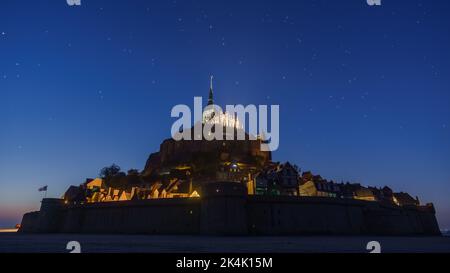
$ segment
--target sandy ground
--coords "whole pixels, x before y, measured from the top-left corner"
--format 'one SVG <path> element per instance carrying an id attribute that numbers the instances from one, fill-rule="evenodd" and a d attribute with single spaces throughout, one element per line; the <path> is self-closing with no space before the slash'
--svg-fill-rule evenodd
<path id="1" fill-rule="evenodd" d="M 181 253 L 215 253 L 219 252 L 236 253 L 269 253 L 273 252 L 308 253 L 325 252 L 340 253 L 369 252 L 366 248 L 369 241 L 378 241 L 381 246 L 381 252 L 389 253 L 396 252 L 418 253 L 427 252 L 445 252 L 450 253 L 450 237 L 368 237 L 346 236 L 342 237 L 326 236 L 291 236 L 269 237 L 223 237 L 201 236 L 161 236 L 129 235 L 104 235 L 44 234 L 40 235 L 12 233 L 0 233 L 0 253 L 69 253 L 66 249 L 68 242 L 73 241 L 80 242 L 82 253 L 170 253 L 174 252 Z"/>

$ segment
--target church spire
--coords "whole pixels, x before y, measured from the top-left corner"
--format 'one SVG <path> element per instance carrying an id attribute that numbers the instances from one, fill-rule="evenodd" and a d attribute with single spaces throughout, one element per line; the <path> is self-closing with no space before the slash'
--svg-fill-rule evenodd
<path id="1" fill-rule="evenodd" d="M 208 105 L 212 105 L 214 104 L 213 97 L 213 77 L 211 74 L 210 79 L 210 88 L 209 92 Z"/>

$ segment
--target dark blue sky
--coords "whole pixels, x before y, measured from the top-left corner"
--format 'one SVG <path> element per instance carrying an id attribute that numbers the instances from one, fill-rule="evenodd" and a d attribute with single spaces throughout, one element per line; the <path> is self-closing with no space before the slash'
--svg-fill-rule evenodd
<path id="1" fill-rule="evenodd" d="M 41 186 L 49 184 L 49 196 L 60 196 L 70 184 L 80 184 L 86 177 L 95 177 L 101 167 L 115 163 L 124 169 L 137 168 L 142 169 L 149 154 L 158 149 L 161 141 L 170 136 L 170 128 L 174 120 L 170 116 L 171 107 L 180 103 L 192 105 L 194 96 L 207 96 L 209 75 L 215 75 L 216 103 L 221 104 L 280 104 L 281 120 L 280 148 L 274 155 L 274 160 L 295 162 L 303 170 L 311 170 L 329 179 L 351 181 L 376 186 L 388 185 L 398 191 L 406 191 L 426 202 L 435 202 L 442 229 L 450 227 L 450 31 L 450 2 L 445 0 L 425 1 L 414 0 L 404 1 L 383 0 L 381 8 L 368 6 L 365 0 L 317 1 L 180 1 L 82 0 L 82 7 L 69 7 L 64 0 L 33 1 L 7 0 L 0 5 L 0 227 L 18 223 L 25 211 L 37 209 L 42 195 L 36 191 Z"/>

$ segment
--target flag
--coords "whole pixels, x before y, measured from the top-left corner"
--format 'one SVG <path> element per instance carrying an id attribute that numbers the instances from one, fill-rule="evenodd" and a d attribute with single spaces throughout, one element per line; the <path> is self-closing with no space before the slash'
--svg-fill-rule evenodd
<path id="1" fill-rule="evenodd" d="M 39 192 L 46 191 L 47 191 L 48 186 L 47 185 L 38 189 Z"/>

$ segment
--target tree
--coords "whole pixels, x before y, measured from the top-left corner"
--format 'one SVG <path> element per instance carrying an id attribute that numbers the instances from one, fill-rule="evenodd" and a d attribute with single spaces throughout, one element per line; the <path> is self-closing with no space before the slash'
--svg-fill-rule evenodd
<path id="1" fill-rule="evenodd" d="M 114 164 L 110 165 L 112 166 L 102 168 L 100 172 L 100 176 L 105 184 L 106 185 L 110 187 L 111 187 L 111 182 L 115 176 L 116 177 L 119 174 L 121 169 L 118 165 Z"/>
<path id="2" fill-rule="evenodd" d="M 123 172 L 118 172 L 118 173 L 108 179 L 105 183 L 106 185 L 115 189 L 125 189 L 127 186 L 127 177 L 125 173 Z"/>
<path id="3" fill-rule="evenodd" d="M 100 177 L 103 179 L 108 179 L 116 175 L 120 172 L 121 168 L 117 165 L 115 164 L 110 165 L 112 166 L 102 168 L 100 172 Z"/>
<path id="4" fill-rule="evenodd" d="M 141 184 L 142 182 L 139 170 L 135 169 L 132 169 L 128 170 L 126 178 L 126 187 L 132 187 L 130 186 Z"/>
<path id="5" fill-rule="evenodd" d="M 129 169 L 127 173 L 128 175 L 129 176 L 139 176 L 140 172 L 139 174 L 139 170 L 135 169 L 130 169 L 130 171 Z"/>

